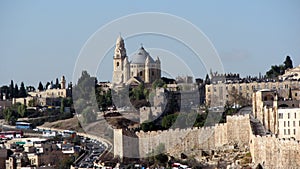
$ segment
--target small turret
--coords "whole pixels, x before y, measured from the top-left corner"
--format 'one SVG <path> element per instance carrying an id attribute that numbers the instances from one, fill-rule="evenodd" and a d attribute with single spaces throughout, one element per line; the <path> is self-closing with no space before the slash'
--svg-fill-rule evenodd
<path id="1" fill-rule="evenodd" d="M 66 87 L 66 81 L 64 76 L 61 77 L 61 83 L 60 81 L 61 85 L 61 89 L 65 89 Z"/>
<path id="2" fill-rule="evenodd" d="M 157 57 L 156 62 L 160 64 L 161 62 L 158 56 Z"/>

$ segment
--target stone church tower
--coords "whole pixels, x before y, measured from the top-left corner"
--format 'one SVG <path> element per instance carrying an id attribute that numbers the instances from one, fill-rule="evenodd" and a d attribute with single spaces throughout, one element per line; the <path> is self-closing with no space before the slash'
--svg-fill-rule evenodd
<path id="1" fill-rule="evenodd" d="M 118 84 L 126 82 L 128 78 L 127 76 L 126 78 L 124 74 L 125 66 L 127 71 L 128 71 L 128 60 L 127 58 L 125 46 L 123 38 L 120 36 L 119 36 L 116 42 L 116 44 L 113 61 L 113 83 L 117 83 Z"/>
<path id="2" fill-rule="evenodd" d="M 156 79 L 160 79 L 161 77 L 161 63 L 158 57 L 155 61 L 145 49 L 142 45 L 140 48 L 132 57 L 131 55 L 131 61 L 129 61 L 128 57 L 126 54 L 125 44 L 123 39 L 120 35 L 117 40 L 116 45 L 113 61 L 113 77 L 112 82 L 115 84 L 123 84 L 142 83 L 140 82 L 147 83 L 151 83 L 155 81 Z"/>

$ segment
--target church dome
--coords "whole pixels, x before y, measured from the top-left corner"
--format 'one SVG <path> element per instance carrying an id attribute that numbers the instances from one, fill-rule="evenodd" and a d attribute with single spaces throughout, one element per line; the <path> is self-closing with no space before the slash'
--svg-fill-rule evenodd
<path id="1" fill-rule="evenodd" d="M 134 54 L 131 59 L 131 63 L 134 64 L 145 64 L 147 58 L 149 55 L 150 63 L 154 63 L 154 60 L 153 59 L 146 50 L 142 47 L 137 51 L 138 52 Z"/>

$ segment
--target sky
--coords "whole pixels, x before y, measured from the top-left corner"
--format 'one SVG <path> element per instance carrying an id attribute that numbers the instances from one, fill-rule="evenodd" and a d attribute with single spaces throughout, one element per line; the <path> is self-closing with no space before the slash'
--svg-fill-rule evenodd
<path id="1" fill-rule="evenodd" d="M 59 78 L 64 75 L 68 82 L 72 80 L 76 63 L 84 46 L 95 32 L 105 25 L 121 17 L 144 12 L 158 12 L 180 17 L 195 25 L 208 38 L 220 57 L 225 72 L 240 73 L 241 76 L 258 76 L 259 72 L 263 74 L 269 69 L 271 65 L 282 64 L 288 54 L 292 58 L 294 66 L 300 65 L 300 1 L 295 0 L 285 1 L 270 0 L 262 1 L 257 0 L 251 1 L 200 1 L 196 0 L 186 1 L 138 1 L 132 0 L 114 1 L 86 1 L 68 0 L 64 1 L 54 0 L 50 1 L 14 0 L 2 0 L 0 4 L 0 85 L 9 84 L 11 80 L 19 84 L 23 81 L 27 85 L 37 86 L 40 81 L 44 84 L 49 81 Z M 129 56 L 139 48 L 141 44 L 153 54 L 155 59 L 157 54 L 163 61 L 162 68 L 171 72 L 173 76 L 188 75 L 190 70 L 180 71 L 176 63 L 169 64 L 172 60 L 172 52 L 178 54 L 177 47 L 172 48 L 173 41 L 167 38 L 156 44 L 151 43 L 157 37 L 138 36 L 125 38 L 127 52 Z M 99 63 L 97 73 L 92 72 L 98 79 L 111 81 L 113 45 L 106 54 L 104 63 Z M 208 73 L 201 64 L 195 63 L 189 58 L 188 69 L 192 69 L 195 77 L 203 78 Z M 186 59 L 185 54 L 189 55 L 187 51 L 179 55 L 179 60 Z M 119 33 L 115 33 L 111 38 L 115 41 Z M 126 36 L 126 32 L 119 28 L 120 34 Z M 144 24 L 152 21 L 147 20 L 136 24 Z M 158 51 L 159 44 L 161 47 Z"/>

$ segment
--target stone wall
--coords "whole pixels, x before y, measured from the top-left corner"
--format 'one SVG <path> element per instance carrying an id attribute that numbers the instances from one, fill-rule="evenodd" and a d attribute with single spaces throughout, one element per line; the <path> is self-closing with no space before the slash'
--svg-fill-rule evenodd
<path id="1" fill-rule="evenodd" d="M 144 123 L 143 122 L 148 120 L 152 121 L 158 117 L 162 114 L 162 107 L 158 106 L 159 107 L 141 107 L 139 111 L 140 115 L 140 123 Z"/>
<path id="2" fill-rule="evenodd" d="M 249 144 L 250 134 L 251 132 L 250 119 L 249 115 L 245 115 L 243 116 L 227 116 L 227 133 L 228 143 L 236 143 L 244 146 Z"/>
<path id="3" fill-rule="evenodd" d="M 227 144 L 236 144 L 240 147 L 250 147 L 251 157 L 254 164 L 260 164 L 265 168 L 300 168 L 300 142 L 293 139 L 280 139 L 273 135 L 260 136 L 252 134 L 250 123 L 250 115 L 242 115 L 240 116 L 227 116 L 227 122 L 223 124 L 218 124 L 211 127 L 195 128 L 167 130 L 163 131 L 139 132 L 134 133 L 136 134 L 138 142 L 132 144 L 128 141 L 123 142 L 126 144 L 131 144 L 131 146 L 115 147 L 116 148 L 122 148 L 124 152 L 135 150 L 139 150 L 139 157 L 145 157 L 155 150 L 160 143 L 163 143 L 168 154 L 176 157 L 180 157 L 181 152 L 189 155 L 197 152 L 201 153 L 204 150 L 213 150 Z M 124 139 L 124 136 L 118 136 L 118 132 L 116 129 L 115 136 L 117 137 L 114 144 L 118 143 L 118 141 L 122 141 L 120 138 Z"/>
<path id="4" fill-rule="evenodd" d="M 135 132 L 139 139 L 139 149 L 140 157 L 144 157 L 148 154 L 155 150 L 157 146 L 161 143 L 163 143 L 167 152 L 175 156 L 181 153 L 178 152 L 186 152 L 198 150 L 211 150 L 222 146 L 228 143 L 236 143 L 240 145 L 248 145 L 249 141 L 250 128 L 250 124 L 249 115 L 242 115 L 240 116 L 227 116 L 227 123 L 222 124 L 218 124 L 214 126 L 210 127 L 197 128 L 179 129 L 160 131 L 142 132 Z"/>
<path id="5" fill-rule="evenodd" d="M 250 146 L 250 150 L 252 158 L 252 162 L 256 164 L 260 163 L 264 168 L 296 168 L 300 168 L 300 142 L 293 139 L 279 139 L 274 135 L 261 136 L 257 136 L 251 135 Z"/>

